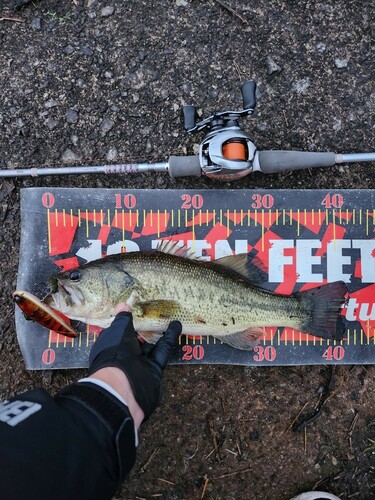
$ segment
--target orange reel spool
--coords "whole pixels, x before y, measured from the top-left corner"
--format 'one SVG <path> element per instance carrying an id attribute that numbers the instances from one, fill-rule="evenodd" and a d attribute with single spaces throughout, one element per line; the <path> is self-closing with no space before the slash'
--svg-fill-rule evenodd
<path id="1" fill-rule="evenodd" d="M 225 158 L 229 160 L 241 160 L 246 161 L 247 157 L 246 147 L 244 143 L 242 142 L 235 141 L 231 142 L 228 142 L 222 145 L 222 153 L 224 157 Z"/>

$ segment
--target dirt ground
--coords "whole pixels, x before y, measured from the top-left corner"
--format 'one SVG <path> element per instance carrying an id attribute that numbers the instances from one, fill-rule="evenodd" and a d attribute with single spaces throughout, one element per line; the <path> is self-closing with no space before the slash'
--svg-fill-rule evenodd
<path id="1" fill-rule="evenodd" d="M 297 149 L 315 151 L 358 152 L 375 151 L 375 52 L 375 10 L 373 1 L 352 2 L 340 0 L 311 1 L 261 0 L 250 2 L 239 0 L 142 0 L 125 2 L 114 0 L 44 0 L 28 2 L 0 0 L 0 168 L 53 165 L 114 163 L 132 160 L 165 161 L 170 154 L 193 154 L 202 136 L 187 136 L 181 124 L 180 108 L 184 104 L 197 104 L 206 116 L 216 110 L 239 108 L 242 104 L 239 89 L 242 82 L 252 78 L 258 83 L 258 103 L 254 116 L 243 121 L 244 128 L 251 132 L 259 149 Z M 304 490 L 323 489 L 346 499 L 375 499 L 375 395 L 373 366 L 338 366 L 334 372 L 334 389 L 319 417 L 302 432 L 292 432 L 291 423 L 303 408 L 303 414 L 312 414 L 331 373 L 328 366 L 258 367 L 170 366 L 165 373 L 163 403 L 152 418 L 142 426 L 137 463 L 117 498 L 126 499 L 256 499 L 286 500 Z M 0 270 L 2 293 L 0 304 L 0 398 L 40 385 L 54 392 L 85 372 L 81 370 L 26 372 L 17 342 L 11 293 L 16 288 L 20 221 L 19 188 L 31 186 L 158 188 L 224 188 L 230 185 L 203 179 L 172 180 L 165 174 L 146 174 L 126 177 L 76 176 L 0 180 Z M 235 184 L 231 188 L 271 188 L 375 189 L 373 164 L 354 165 L 298 172 L 286 175 L 251 175 Z M 18 3 L 26 4 L 16 10 L 10 8 Z"/>

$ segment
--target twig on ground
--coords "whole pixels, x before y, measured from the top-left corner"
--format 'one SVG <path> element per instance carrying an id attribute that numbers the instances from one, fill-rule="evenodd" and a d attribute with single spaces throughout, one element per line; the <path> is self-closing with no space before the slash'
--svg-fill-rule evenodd
<path id="1" fill-rule="evenodd" d="M 359 411 L 355 409 L 355 414 L 352 420 L 348 430 L 347 436 L 349 443 L 349 448 L 351 452 L 353 451 L 352 446 L 352 435 L 355 425 L 356 425 L 359 414 Z"/>
<path id="2" fill-rule="evenodd" d="M 247 468 L 247 469 L 235 471 L 230 473 L 224 474 L 220 476 L 215 477 L 214 479 L 221 479 L 232 476 L 244 473 L 250 472 L 254 469 L 251 468 Z"/>
<path id="3" fill-rule="evenodd" d="M 221 0 L 214 0 L 219 4 L 223 7 L 223 8 L 231 13 L 236 17 L 241 20 L 241 22 L 248 25 L 249 24 L 247 19 L 242 16 L 237 12 L 230 6 Z"/>
<path id="4" fill-rule="evenodd" d="M 298 419 L 308 404 L 307 401 L 302 408 L 300 410 L 293 420 L 289 425 L 284 431 L 283 434 L 284 434 L 292 428 L 292 427 Z"/>
<path id="5" fill-rule="evenodd" d="M 152 453 L 149 458 L 146 462 L 141 468 L 140 471 L 141 473 L 145 472 L 145 471 L 152 461 L 157 454 L 160 450 L 160 448 L 156 448 Z"/>
<path id="6" fill-rule="evenodd" d="M 18 17 L 6 15 L 1 15 L 0 13 L 0 21 L 7 21 L 23 23 L 25 22 L 25 19 L 20 18 Z"/>
<path id="7" fill-rule="evenodd" d="M 204 497 L 206 492 L 209 481 L 208 477 L 207 476 L 206 474 L 204 477 L 205 481 L 203 486 L 201 495 L 200 500 L 203 500 Z"/>

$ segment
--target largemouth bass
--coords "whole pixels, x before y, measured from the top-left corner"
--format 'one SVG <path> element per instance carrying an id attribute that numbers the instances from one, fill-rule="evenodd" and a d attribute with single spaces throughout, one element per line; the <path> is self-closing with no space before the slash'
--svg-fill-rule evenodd
<path id="1" fill-rule="evenodd" d="M 106 257 L 53 276 L 50 281 L 52 293 L 46 299 L 47 304 L 72 319 L 103 327 L 109 326 L 113 319 L 116 304 L 127 303 L 132 310 L 135 328 L 146 341 L 155 343 L 172 320 L 179 320 L 182 324 L 182 333 L 200 336 L 211 335 L 232 346 L 241 349 L 250 349 L 255 345 L 267 326 L 288 327 L 320 337 L 339 340 L 343 337 L 339 328 L 339 311 L 345 300 L 346 288 L 344 282 L 335 282 L 289 296 L 283 296 L 264 290 L 252 281 L 256 274 L 247 254 L 225 257 L 214 262 L 201 261 L 188 258 L 181 248 L 168 242 L 154 251 L 125 253 Z"/>

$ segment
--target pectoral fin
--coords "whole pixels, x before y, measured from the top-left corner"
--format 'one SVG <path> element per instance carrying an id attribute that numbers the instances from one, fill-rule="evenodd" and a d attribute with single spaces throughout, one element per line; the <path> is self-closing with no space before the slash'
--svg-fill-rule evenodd
<path id="1" fill-rule="evenodd" d="M 162 334 L 157 332 L 150 331 L 147 331 L 143 332 L 138 332 L 139 337 L 140 337 L 146 342 L 150 344 L 156 344 L 158 340 L 162 337 Z"/>
<path id="2" fill-rule="evenodd" d="M 133 305 L 132 311 L 137 317 L 144 318 L 154 319 L 169 320 L 176 316 L 180 309 L 180 306 L 178 302 L 170 300 L 156 300 L 154 301 L 140 302 Z"/>
<path id="3" fill-rule="evenodd" d="M 246 350 L 251 350 L 254 346 L 258 345 L 261 338 L 265 333 L 265 327 L 253 327 L 244 331 L 224 336 L 217 337 L 223 342 L 237 349 Z"/>

